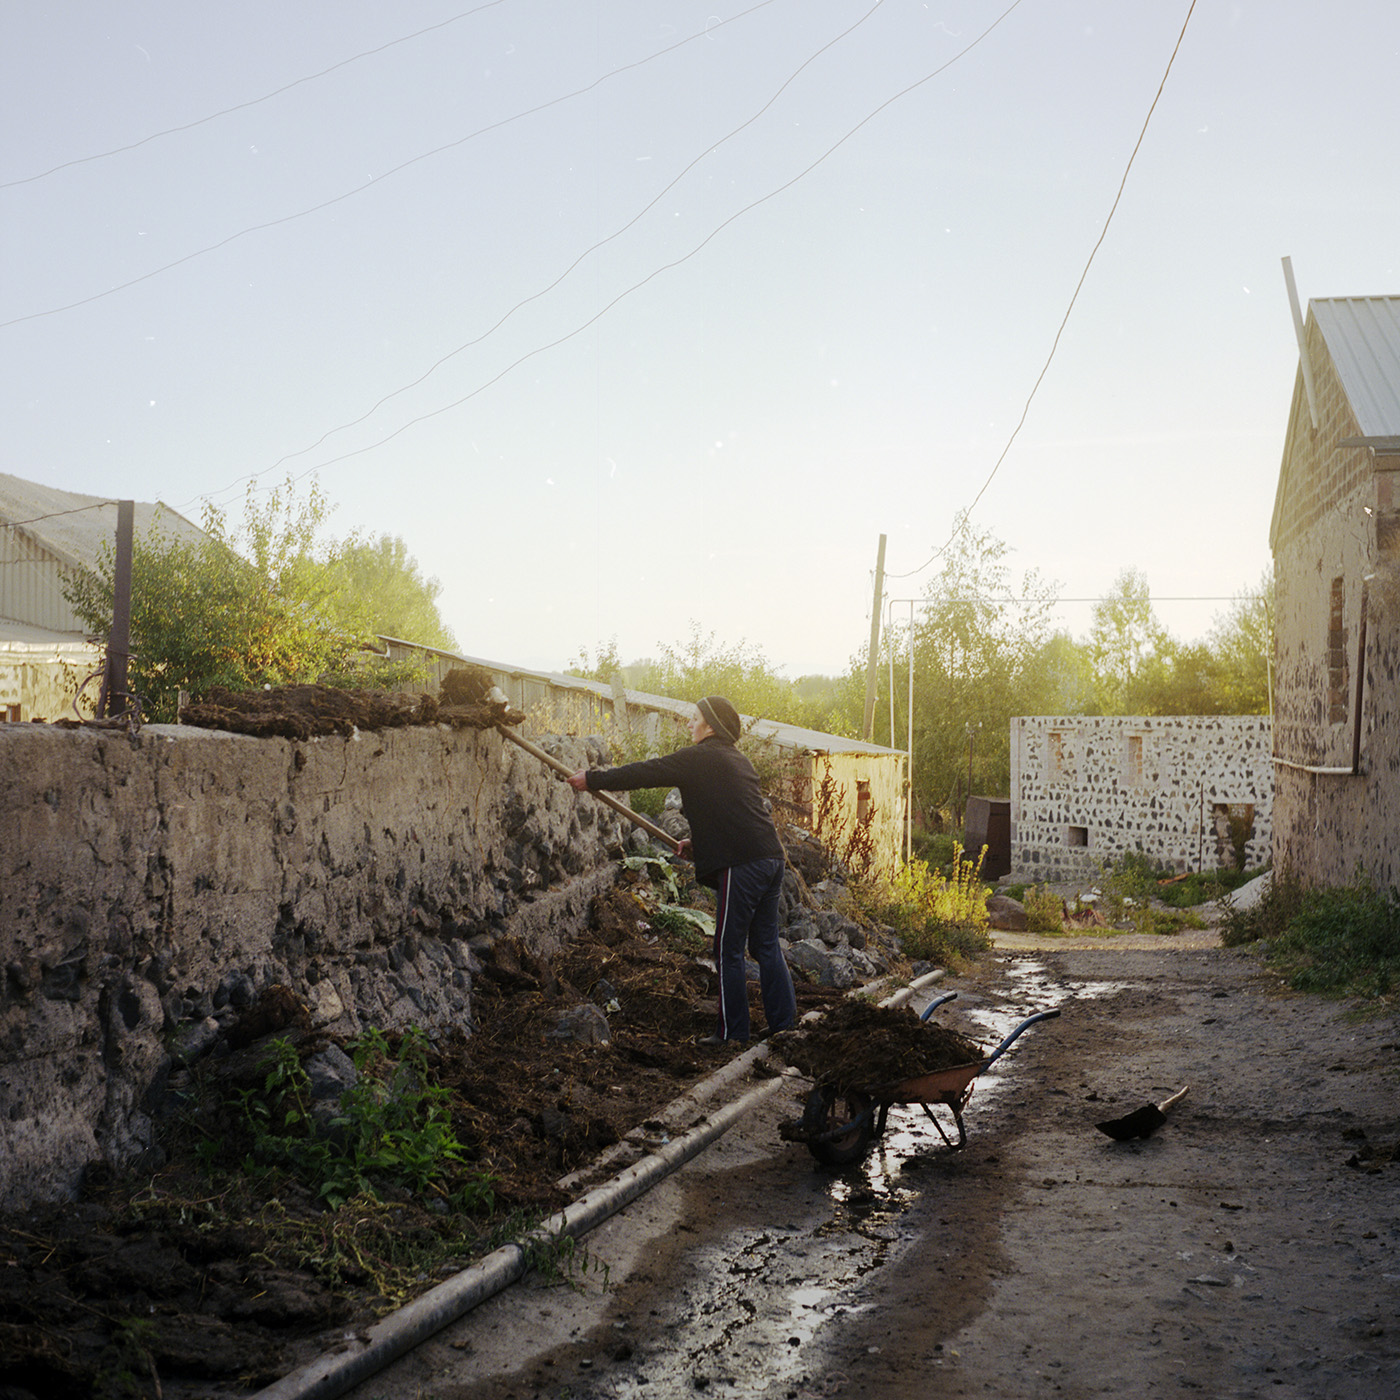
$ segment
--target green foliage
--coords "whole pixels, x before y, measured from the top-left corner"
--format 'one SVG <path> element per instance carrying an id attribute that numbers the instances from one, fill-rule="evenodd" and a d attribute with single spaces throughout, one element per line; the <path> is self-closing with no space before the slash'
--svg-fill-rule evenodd
<path id="1" fill-rule="evenodd" d="M 526 1268 L 550 1285 L 566 1284 L 575 1291 L 581 1291 L 590 1272 L 599 1274 L 602 1288 L 606 1290 L 610 1284 L 610 1265 L 605 1261 L 598 1260 L 572 1235 L 562 1229 L 555 1233 L 534 1232 L 519 1240 Z"/>
<path id="2" fill-rule="evenodd" d="M 261 1093 L 246 1089 L 239 1098 L 244 1124 L 252 1139 L 251 1160 L 291 1171 L 331 1208 L 393 1186 L 419 1194 L 447 1194 L 443 1185 L 452 1184 L 452 1200 L 463 1209 L 490 1209 L 494 1194 L 489 1176 L 461 1172 L 464 1152 L 451 1127 L 448 1090 L 429 1081 L 426 1037 L 416 1028 L 404 1033 L 396 1056 L 381 1031 L 370 1029 L 350 1043 L 358 1082 L 341 1097 L 339 1114 L 324 1130 L 312 1117 L 310 1083 L 294 1046 L 283 1037 L 272 1041 L 262 1066 L 265 1076 Z"/>
<path id="3" fill-rule="evenodd" d="M 312 560 L 314 536 L 327 507 L 314 486 L 305 500 L 295 501 L 288 485 L 260 506 L 250 485 L 241 539 L 230 532 L 224 513 L 212 504 L 204 509 L 204 538 L 194 541 L 163 533 L 158 519 L 145 536 L 133 542 L 130 686 L 142 699 L 146 718 L 173 722 L 181 688 L 198 698 L 216 685 L 239 691 L 314 679 L 332 660 L 349 649 L 352 641 L 323 611 L 324 598 Z M 91 632 L 105 636 L 111 624 L 115 560 L 109 547 L 94 571 L 74 571 L 65 582 L 64 595 Z"/>
<path id="4" fill-rule="evenodd" d="M 1133 692 L 1140 686 L 1149 663 L 1160 660 L 1168 639 L 1152 608 L 1146 578 L 1139 570 L 1131 568 L 1121 571 L 1108 595 L 1093 605 L 1090 644 L 1095 665 L 1096 699 L 1103 714 L 1132 713 Z"/>
<path id="5" fill-rule="evenodd" d="M 1023 902 L 1026 911 L 1028 932 L 1062 933 L 1064 908 L 1062 900 L 1042 884 L 1026 889 Z"/>
<path id="6" fill-rule="evenodd" d="M 991 946 L 988 934 L 987 890 L 980 877 L 981 858 L 968 861 L 956 847 L 952 870 L 947 876 L 917 859 L 904 864 L 893 877 L 873 875 L 850 885 L 852 902 L 860 915 L 895 928 L 905 955 L 913 959 L 942 962 L 956 968 Z"/>
<path id="7" fill-rule="evenodd" d="M 437 578 L 424 579 L 402 539 L 385 534 L 372 541 L 354 537 L 345 543 L 323 564 L 322 586 L 326 593 L 329 614 L 346 633 L 363 637 L 386 636 L 441 650 L 457 651 L 457 641 L 443 623 L 436 602 L 442 588 Z"/>
<path id="8" fill-rule="evenodd" d="M 618 679 L 634 690 L 691 702 L 712 693 L 726 696 L 742 714 L 846 736 L 857 733 L 863 700 L 863 679 L 852 720 L 850 678 L 803 677 L 794 682 L 782 676 L 755 645 L 742 641 L 732 645 L 718 642 L 713 632 L 705 634 L 693 620 L 687 640 L 675 646 L 659 642 L 660 658 L 623 665 L 615 637 L 600 645 L 593 655 L 584 647 L 569 665 L 569 673 L 608 684 Z"/>
<path id="9" fill-rule="evenodd" d="M 255 482 L 248 487 L 242 526 L 233 530 L 224 511 L 209 503 L 202 514 L 204 537 L 195 541 L 166 532 L 158 518 L 146 535 L 133 541 L 130 686 L 140 696 L 146 719 L 173 722 L 181 689 L 199 700 L 215 686 L 237 691 L 321 680 L 354 687 L 398 688 L 415 668 L 361 663 L 360 643 L 372 633 L 422 632 L 408 640 L 451 645 L 432 604 L 439 585 L 421 580 L 401 541 L 383 537 L 377 544 L 317 542 L 329 505 L 316 486 L 298 498 L 290 480 L 260 501 Z M 64 582 L 65 597 L 90 632 L 106 636 L 111 624 L 115 559 L 107 547 L 93 571 L 73 571 Z"/>
<path id="10" fill-rule="evenodd" d="M 1276 876 L 1269 891 L 1254 909 L 1232 913 L 1221 938 L 1229 946 L 1263 939 L 1265 960 L 1286 977 L 1289 985 L 1299 991 L 1371 999 L 1392 998 L 1400 984 L 1400 893 L 1379 891 L 1368 879 L 1359 878 L 1350 886 L 1338 888 L 1305 888 L 1292 878 Z"/>
<path id="11" fill-rule="evenodd" d="M 1202 928 L 1205 924 L 1199 916 L 1178 908 L 1163 908 L 1169 894 L 1175 887 L 1162 882 L 1175 879 L 1175 872 L 1138 849 L 1122 853 L 1102 882 L 1104 914 L 1117 927 L 1130 926 L 1140 934 L 1169 935 L 1186 928 Z"/>
<path id="12" fill-rule="evenodd" d="M 1213 653 L 1219 659 L 1220 713 L 1264 714 L 1269 712 L 1269 659 L 1272 655 L 1275 602 L 1275 590 L 1272 568 L 1267 568 L 1255 590 L 1236 597 L 1228 613 L 1216 621 L 1209 639 Z"/>
<path id="13" fill-rule="evenodd" d="M 1048 639 L 1048 623 L 1056 591 L 1031 571 L 1015 582 L 1004 561 L 1008 547 L 989 533 L 969 525 L 964 518 L 937 577 L 931 582 L 913 628 L 914 670 L 914 772 L 916 809 L 931 826 L 959 815 L 969 784 L 978 793 L 1009 791 L 1009 728 L 1013 715 L 1054 712 L 1037 660 Z M 882 677 L 883 686 L 894 694 L 893 746 L 907 747 L 909 634 L 907 626 L 902 635 L 887 633 L 883 641 L 884 661 L 892 664 L 893 680 Z M 876 705 L 875 741 L 891 743 L 889 705 Z"/>
<path id="14" fill-rule="evenodd" d="M 1260 899 L 1248 909 L 1230 908 L 1220 929 L 1223 945 L 1229 947 L 1271 941 L 1283 935 L 1302 908 L 1308 892 L 1292 872 L 1286 869 L 1276 871 Z"/>
<path id="15" fill-rule="evenodd" d="M 714 917 L 702 910 L 682 905 L 666 904 L 658 907 L 651 916 L 652 925 L 665 936 L 670 945 L 692 955 L 704 955 L 712 949 L 715 929 Z"/>

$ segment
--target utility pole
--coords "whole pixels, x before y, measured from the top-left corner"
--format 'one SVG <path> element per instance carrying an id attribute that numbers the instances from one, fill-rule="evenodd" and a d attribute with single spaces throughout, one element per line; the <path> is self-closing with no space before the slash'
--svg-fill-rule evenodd
<path id="1" fill-rule="evenodd" d="M 102 717 L 110 717 L 124 713 L 128 703 L 129 634 L 131 610 L 131 582 L 134 526 L 134 500 L 118 501 L 113 587 L 113 616 L 107 651 Z"/>
<path id="2" fill-rule="evenodd" d="M 862 739 L 870 741 L 877 693 L 877 663 L 882 602 L 883 576 L 886 542 L 886 535 L 882 533 L 879 537 L 875 577 L 870 638 L 867 662 L 866 685 Z M 894 742 L 891 733 L 890 744 Z"/>

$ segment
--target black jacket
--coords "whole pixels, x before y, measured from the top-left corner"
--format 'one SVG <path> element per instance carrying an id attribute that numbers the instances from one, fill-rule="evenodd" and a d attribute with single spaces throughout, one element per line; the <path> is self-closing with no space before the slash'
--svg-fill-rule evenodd
<path id="1" fill-rule="evenodd" d="M 679 787 L 684 813 L 689 824 L 697 879 L 714 886 L 722 869 L 762 858 L 784 858 L 784 851 L 772 819 L 764 804 L 757 775 L 748 759 L 734 745 L 716 736 L 708 736 L 697 744 L 657 758 L 586 773 L 589 790 L 623 791 L 656 787 Z"/>

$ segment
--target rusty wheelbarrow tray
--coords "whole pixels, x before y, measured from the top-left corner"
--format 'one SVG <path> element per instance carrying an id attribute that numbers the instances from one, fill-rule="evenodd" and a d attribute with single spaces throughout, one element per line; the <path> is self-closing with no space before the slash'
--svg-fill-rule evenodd
<path id="1" fill-rule="evenodd" d="M 1016 1026 L 992 1052 L 983 1059 L 914 1076 L 896 1082 L 841 1090 L 818 1084 L 809 1094 L 802 1118 L 781 1124 L 780 1133 L 784 1139 L 804 1142 L 817 1160 L 827 1165 L 846 1165 L 861 1161 L 874 1141 L 883 1136 L 890 1108 L 896 1105 L 920 1105 L 946 1144 L 955 1151 L 966 1144 L 966 1130 L 962 1113 L 973 1091 L 976 1078 L 1000 1058 L 1026 1029 L 1037 1023 L 1060 1016 L 1059 1008 L 1031 1015 Z M 950 1109 L 957 1129 L 957 1142 L 952 1141 L 933 1111 L 934 1104 Z M 929 1005 L 921 1020 L 956 994 L 950 993 Z"/>

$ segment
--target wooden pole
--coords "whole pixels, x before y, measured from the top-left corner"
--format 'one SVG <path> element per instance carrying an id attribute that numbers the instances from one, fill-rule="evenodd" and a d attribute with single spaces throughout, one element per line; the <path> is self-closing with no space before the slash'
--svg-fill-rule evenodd
<path id="1" fill-rule="evenodd" d="M 879 535 L 875 576 L 871 626 L 866 673 L 866 687 L 862 733 L 861 738 L 869 742 L 872 733 L 874 712 L 877 695 L 877 665 L 883 585 L 883 576 L 886 542 L 886 534 Z M 895 743 L 892 732 L 890 739 L 891 746 Z"/>
<path id="2" fill-rule="evenodd" d="M 107 650 L 104 718 L 125 713 L 127 705 L 132 560 L 134 524 L 134 500 L 118 501 L 116 542 L 115 546 L 113 616 Z"/>
<path id="3" fill-rule="evenodd" d="M 634 811 L 608 791 L 590 791 L 593 796 L 679 854 L 680 842 L 641 814 Z M 498 724 L 497 728 L 504 737 L 526 751 L 565 778 L 572 775 L 573 770 L 549 753 L 503 724 Z"/>

